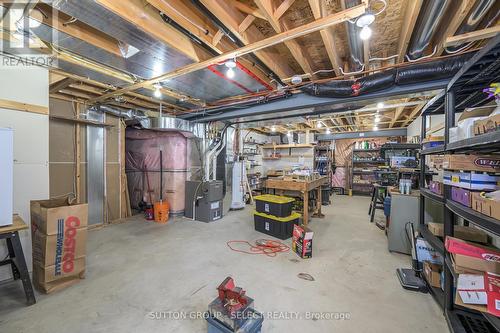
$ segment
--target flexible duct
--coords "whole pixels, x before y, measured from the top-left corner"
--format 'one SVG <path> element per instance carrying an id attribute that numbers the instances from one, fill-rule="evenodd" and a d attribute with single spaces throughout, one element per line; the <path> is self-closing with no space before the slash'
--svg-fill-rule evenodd
<path id="1" fill-rule="evenodd" d="M 479 25 L 488 12 L 492 7 L 495 3 L 496 0 L 479 0 L 474 6 L 471 10 L 470 14 L 467 18 L 456 31 L 455 35 L 461 35 L 475 30 Z M 454 53 L 461 49 L 463 45 L 455 45 L 457 46 L 447 47 L 446 50 L 449 53 Z M 494 17 L 494 18 L 487 22 L 486 27 L 490 26 L 496 19 L 498 15 L 498 13 Z"/>
<path id="2" fill-rule="evenodd" d="M 411 65 L 397 69 L 392 69 L 363 77 L 357 80 L 337 80 L 326 83 L 318 84 L 312 84 L 300 89 L 307 94 L 322 97 L 342 97 L 355 96 L 389 88 L 395 85 L 404 85 L 431 80 L 436 80 L 448 78 L 452 76 L 472 57 L 473 53 L 468 53 L 463 55 L 431 62 Z"/>
<path id="3" fill-rule="evenodd" d="M 416 28 L 413 32 L 408 51 L 408 57 L 412 60 L 418 59 L 424 56 L 424 52 L 429 46 L 433 36 L 437 29 L 450 2 L 449 0 L 425 0 L 417 21 Z"/>
<path id="4" fill-rule="evenodd" d="M 348 40 L 350 51 L 350 58 L 353 68 L 352 66 L 353 71 L 359 71 L 362 67 L 364 63 L 363 41 L 359 37 L 359 29 L 356 24 L 348 21 L 346 22 L 347 28 L 347 32 Z M 346 8 L 350 8 L 356 6 L 360 4 L 360 0 L 345 0 L 345 4 Z"/>

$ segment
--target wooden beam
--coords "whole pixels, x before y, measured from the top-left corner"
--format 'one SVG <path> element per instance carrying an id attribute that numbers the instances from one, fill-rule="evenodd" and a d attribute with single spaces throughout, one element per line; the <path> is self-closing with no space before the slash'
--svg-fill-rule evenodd
<path id="1" fill-rule="evenodd" d="M 398 49 L 398 62 L 404 62 L 405 57 L 407 48 L 411 38 L 412 33 L 414 29 L 423 1 L 424 0 L 413 0 L 411 1 L 406 1 L 406 9 L 400 36 L 399 40 Z"/>
<path id="2" fill-rule="evenodd" d="M 500 31 L 500 24 L 495 26 L 491 27 L 471 32 L 456 36 L 452 36 L 447 38 L 444 44 L 445 47 L 452 46 L 460 45 L 464 43 L 476 41 L 489 38 L 495 37 Z"/>
<path id="3" fill-rule="evenodd" d="M 76 81 L 72 78 L 66 78 L 62 80 L 50 85 L 49 88 L 49 93 L 53 93 L 57 92 L 62 89 L 66 88 Z"/>
<path id="4" fill-rule="evenodd" d="M 424 107 L 426 103 L 424 102 L 421 103 L 423 104 L 418 105 L 413 109 L 409 115 L 407 120 L 403 123 L 403 127 L 406 127 L 408 124 L 410 122 L 417 116 L 420 110 Z"/>
<path id="5" fill-rule="evenodd" d="M 236 0 L 226 0 L 236 8 L 243 13 L 266 20 L 266 18 L 258 8 L 254 8 Z"/>
<path id="6" fill-rule="evenodd" d="M 223 31 L 219 29 L 215 35 L 214 35 L 213 39 L 212 44 L 216 46 L 221 40 L 223 38 L 224 34 L 224 32 Z"/>
<path id="7" fill-rule="evenodd" d="M 211 56 L 206 51 L 191 41 L 188 37 L 169 25 L 163 22 L 157 10 L 150 6 L 142 0 L 129 0 L 125 1 L 107 0 L 94 0 L 100 5 L 122 17 L 146 32 L 195 61 L 202 61 L 207 59 Z"/>
<path id="8" fill-rule="evenodd" d="M 237 1 L 215 0 L 200 0 L 202 4 L 226 26 L 231 32 L 233 34 L 246 45 L 254 43 L 262 40 L 266 37 L 262 33 L 256 26 L 252 25 L 247 28 L 244 33 L 239 33 L 239 26 L 246 16 L 243 14 L 234 5 Z M 260 50 L 254 54 L 270 69 L 279 77 L 283 79 L 293 75 L 293 71 L 289 65 L 275 53 L 268 50 Z"/>
<path id="9" fill-rule="evenodd" d="M 245 46 L 240 48 L 215 57 L 202 62 L 187 65 L 170 72 L 148 80 L 142 81 L 104 95 L 92 101 L 93 102 L 103 101 L 110 97 L 145 87 L 151 87 L 152 84 L 185 75 L 232 58 L 238 57 L 261 50 L 274 45 L 303 36 L 346 21 L 355 18 L 364 13 L 366 9 L 364 5 L 358 5 L 341 12 L 330 15 L 326 17 L 298 27 Z"/>
<path id="10" fill-rule="evenodd" d="M 275 10 L 273 15 L 275 20 L 279 20 L 293 4 L 296 1 L 294 0 L 283 0 L 281 4 Z"/>
<path id="11" fill-rule="evenodd" d="M 461 0 L 460 4 L 456 9 L 446 27 L 446 29 L 442 35 L 440 42 L 436 45 L 437 49 L 436 50 L 436 55 L 440 56 L 444 49 L 444 44 L 447 37 L 453 36 L 476 2 L 476 0 Z"/>
<path id="12" fill-rule="evenodd" d="M 321 36 L 327 53 L 331 63 L 336 76 L 341 76 L 340 68 L 342 63 L 339 55 L 337 52 L 337 46 L 335 40 L 335 32 L 333 26 L 332 28 L 324 29 L 319 32 Z M 315 20 L 322 18 L 326 15 L 326 3 L 321 0 L 309 0 L 309 4 L 311 8 Z"/>
<path id="13" fill-rule="evenodd" d="M 277 33 L 281 33 L 284 31 L 288 30 L 286 22 L 281 22 L 276 19 L 274 15 L 275 11 L 274 4 L 271 0 L 254 0 L 257 5 L 267 18 L 268 21 L 276 32 Z M 294 58 L 303 70 L 305 74 L 310 74 L 313 72 L 310 59 L 307 55 L 307 52 L 305 52 L 296 40 L 290 40 L 285 42 L 285 44 L 291 53 Z"/>
<path id="14" fill-rule="evenodd" d="M 40 114 L 47 115 L 49 114 L 49 108 L 45 106 L 31 104 L 8 100 L 4 99 L 0 99 L 0 109 L 7 109 L 14 110 L 23 111 Z"/>
<path id="15" fill-rule="evenodd" d="M 243 33 L 248 29 L 255 19 L 255 16 L 251 15 L 247 15 L 238 28 L 239 33 Z"/>
<path id="16" fill-rule="evenodd" d="M 36 8 L 42 11 L 45 15 L 40 22 L 57 30 L 73 37 L 79 39 L 120 57 L 123 57 L 120 47 L 119 41 L 84 23 L 79 21 L 74 22 L 70 24 L 65 23 L 71 20 L 71 16 L 65 14 L 46 4 L 39 3 Z M 32 18 L 36 20 L 36 16 Z"/>

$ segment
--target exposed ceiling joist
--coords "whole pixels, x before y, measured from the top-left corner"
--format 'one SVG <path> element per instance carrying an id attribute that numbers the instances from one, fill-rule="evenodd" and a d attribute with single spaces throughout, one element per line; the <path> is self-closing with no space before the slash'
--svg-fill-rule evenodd
<path id="1" fill-rule="evenodd" d="M 210 55 L 204 50 L 179 31 L 163 22 L 157 10 L 140 0 L 114 1 L 116 0 L 95 0 L 100 5 L 122 17 L 146 32 L 195 61 L 202 61 L 210 58 Z"/>
<path id="2" fill-rule="evenodd" d="M 410 113 L 407 120 L 403 123 L 403 127 L 406 127 L 418 114 L 425 105 L 425 103 L 423 103 L 421 104 L 416 106 Z"/>
<path id="3" fill-rule="evenodd" d="M 278 20 L 288 11 L 295 1 L 296 0 L 283 0 L 281 4 L 277 7 L 273 14 L 275 20 Z"/>
<path id="4" fill-rule="evenodd" d="M 285 22 L 281 22 L 274 17 L 276 9 L 272 0 L 254 0 L 259 8 L 264 14 L 276 33 L 281 33 L 284 31 L 288 30 L 287 23 Z M 285 42 L 285 44 L 291 53 L 294 58 L 303 70 L 305 74 L 310 74 L 313 72 L 311 64 L 311 60 L 304 51 L 300 45 L 296 40 L 289 40 Z"/>
<path id="5" fill-rule="evenodd" d="M 261 11 L 257 8 L 252 7 L 241 2 L 236 0 L 227 0 L 228 2 L 236 8 L 243 13 L 266 20 L 266 18 Z"/>
<path id="6" fill-rule="evenodd" d="M 190 64 L 154 78 L 136 83 L 129 86 L 104 95 L 94 100 L 93 102 L 103 101 L 108 98 L 116 95 L 146 87 L 150 87 L 155 83 L 178 77 L 207 67 L 227 60 L 233 58 L 238 57 L 264 49 L 268 47 L 294 39 L 346 21 L 357 17 L 365 12 L 366 8 L 364 5 L 359 5 L 337 13 L 333 14 L 326 17 L 298 27 L 267 38 L 215 57 L 198 63 Z"/>
<path id="7" fill-rule="evenodd" d="M 342 62 L 338 53 L 337 52 L 338 48 L 335 41 L 335 32 L 333 27 L 321 30 L 320 33 L 326 50 L 336 76 L 340 76 L 341 74 L 340 69 Z M 309 0 L 309 4 L 310 6 L 315 20 L 322 18 L 326 15 L 326 3 L 321 0 Z"/>
<path id="8" fill-rule="evenodd" d="M 210 0 L 201 0 L 201 3 L 214 15 L 239 39 L 246 45 L 251 44 L 264 39 L 264 36 L 260 30 L 256 27 L 251 25 L 242 33 L 239 32 L 239 27 L 246 17 L 235 5 L 238 1 Z M 277 54 L 275 54 L 267 50 L 261 50 L 255 54 L 262 62 L 282 79 L 290 76 L 294 74 L 290 66 L 280 59 Z M 260 17 L 254 13 L 245 13 L 258 17 Z"/>
<path id="9" fill-rule="evenodd" d="M 456 36 L 452 36 L 447 38 L 444 44 L 445 47 L 452 46 L 460 45 L 464 43 L 476 41 L 480 40 L 494 37 L 500 33 L 500 24 L 495 26 L 475 31 Z"/>
<path id="10" fill-rule="evenodd" d="M 404 62 L 404 58 L 406 54 L 406 51 L 410 41 L 412 33 L 414 29 L 423 1 L 424 0 L 413 0 L 409 1 L 406 1 L 406 6 L 405 13 L 398 46 L 398 62 Z"/>
<path id="11" fill-rule="evenodd" d="M 72 78 L 65 78 L 49 86 L 49 93 L 55 93 L 60 91 L 61 90 L 66 88 L 76 81 Z"/>
<path id="12" fill-rule="evenodd" d="M 437 47 L 436 52 L 438 56 L 442 53 L 444 49 L 444 45 L 446 38 L 454 35 L 459 27 L 470 11 L 476 2 L 478 0 L 462 0 L 459 6 L 455 10 L 444 32 L 440 41 L 436 46 Z"/>

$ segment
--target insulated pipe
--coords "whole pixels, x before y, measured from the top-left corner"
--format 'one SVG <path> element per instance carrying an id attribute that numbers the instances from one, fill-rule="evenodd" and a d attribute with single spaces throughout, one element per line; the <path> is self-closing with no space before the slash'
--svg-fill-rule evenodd
<path id="1" fill-rule="evenodd" d="M 348 21 L 346 22 L 347 28 L 347 33 L 350 51 L 350 59 L 352 64 L 353 72 L 360 71 L 363 66 L 365 61 L 364 57 L 363 42 L 359 36 L 360 29 L 356 26 L 356 23 L 352 23 Z M 360 0 L 345 0 L 345 4 L 346 8 L 350 8 L 356 6 L 360 4 Z"/>
<path id="2" fill-rule="evenodd" d="M 461 35 L 475 30 L 479 25 L 488 12 L 494 5 L 496 0 L 480 0 L 476 2 L 469 15 L 467 18 L 456 31 L 455 35 Z M 447 47 L 446 50 L 449 53 L 454 53 L 461 49 L 463 45 L 457 45 L 455 46 Z M 486 27 L 490 26 L 495 20 L 498 16 L 498 12 L 491 21 L 487 22 Z"/>
<path id="3" fill-rule="evenodd" d="M 423 6 L 422 10 L 421 10 L 416 24 L 416 28 L 413 32 L 408 49 L 408 55 L 409 59 L 414 60 L 418 59 L 424 56 L 424 52 L 429 46 L 433 36 L 437 29 L 450 2 L 449 0 L 425 0 Z"/>

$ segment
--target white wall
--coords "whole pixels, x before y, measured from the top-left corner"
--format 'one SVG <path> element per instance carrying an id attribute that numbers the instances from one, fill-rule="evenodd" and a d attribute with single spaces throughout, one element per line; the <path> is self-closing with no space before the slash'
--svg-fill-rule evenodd
<path id="1" fill-rule="evenodd" d="M 407 131 L 407 138 L 408 142 L 413 136 L 420 136 L 421 126 L 421 122 L 422 120 L 420 115 L 408 126 Z M 440 127 L 444 125 L 444 115 L 442 114 L 440 115 L 432 115 L 427 118 L 427 131 Z M 437 131 L 432 135 L 444 135 L 444 129 Z"/>
<path id="2" fill-rule="evenodd" d="M 19 214 L 26 223 L 30 226 L 30 213 L 29 208 L 30 200 L 39 199 L 47 199 L 49 195 L 49 169 L 48 165 L 49 153 L 49 116 L 45 115 L 5 109 L 0 109 L 0 127 L 12 128 L 14 133 L 14 213 Z M 48 70 L 37 67 L 24 67 L 10 68 L 0 67 L 0 99 L 48 107 L 49 96 L 48 91 L 49 85 Z M 31 255 L 31 239 L 29 230 L 20 231 L 21 240 L 28 267 L 30 271 L 32 266 Z M 10 267 L 4 265 L 0 270 L 0 280 L 11 278 Z M 0 257 L 4 258 L 7 252 L 4 242 L 0 242 Z"/>

